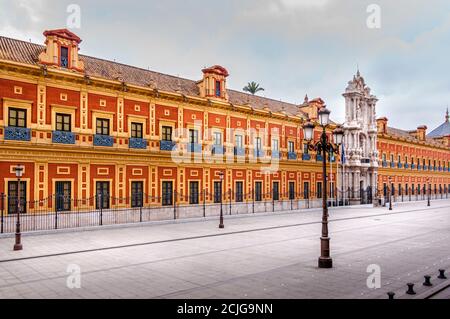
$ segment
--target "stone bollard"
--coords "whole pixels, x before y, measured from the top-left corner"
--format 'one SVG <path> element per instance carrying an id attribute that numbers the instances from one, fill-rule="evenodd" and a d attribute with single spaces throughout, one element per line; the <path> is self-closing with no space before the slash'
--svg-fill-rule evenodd
<path id="1" fill-rule="evenodd" d="M 440 273 L 438 277 L 440 279 L 447 279 L 446 275 L 445 274 L 445 269 L 439 269 L 439 273 Z"/>
<path id="2" fill-rule="evenodd" d="M 414 295 L 417 293 L 414 290 L 414 284 L 412 283 L 408 283 L 407 286 L 408 286 L 408 290 L 407 290 L 406 294 L 410 295 Z"/>
<path id="3" fill-rule="evenodd" d="M 395 293 L 393 292 L 389 292 L 387 293 L 388 295 L 389 300 L 393 300 L 395 296 Z"/>
<path id="4" fill-rule="evenodd" d="M 431 276 L 427 275 L 423 277 L 425 278 L 425 280 L 423 284 L 423 286 L 427 286 L 428 287 L 432 286 L 431 280 Z"/>

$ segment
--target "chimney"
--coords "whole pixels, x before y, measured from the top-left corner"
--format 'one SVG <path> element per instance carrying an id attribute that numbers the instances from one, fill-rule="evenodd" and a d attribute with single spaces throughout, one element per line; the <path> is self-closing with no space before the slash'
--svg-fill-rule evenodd
<path id="1" fill-rule="evenodd" d="M 424 141 L 426 140 L 426 136 L 427 126 L 423 125 L 417 128 L 417 137 L 420 141 Z"/>
<path id="2" fill-rule="evenodd" d="M 383 134 L 387 134 L 387 129 L 388 119 L 386 117 L 382 117 L 382 118 L 377 119 L 377 123 L 378 133 Z"/>

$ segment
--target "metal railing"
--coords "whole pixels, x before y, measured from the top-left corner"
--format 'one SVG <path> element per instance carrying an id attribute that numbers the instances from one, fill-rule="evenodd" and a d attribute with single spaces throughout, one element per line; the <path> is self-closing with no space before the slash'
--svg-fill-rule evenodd
<path id="1" fill-rule="evenodd" d="M 182 194 L 175 191 L 160 197 L 151 196 L 147 194 L 137 194 L 131 197 L 119 198 L 100 194 L 90 198 L 82 199 L 76 199 L 58 195 L 53 195 L 42 200 L 21 202 L 21 227 L 23 232 L 39 231 L 136 223 L 193 218 L 202 218 L 219 216 L 220 205 L 225 215 L 231 215 L 252 214 L 316 208 L 322 207 L 322 193 L 308 191 L 300 193 L 294 192 L 274 192 L 264 193 L 253 190 L 249 193 L 239 193 L 229 190 L 221 194 L 211 193 L 204 190 L 196 194 Z M 376 198 L 381 200 L 384 196 L 384 203 L 389 203 L 389 193 L 375 192 L 370 188 L 362 190 L 350 188 L 344 191 L 338 190 L 328 191 L 328 206 L 332 207 L 356 204 L 372 204 Z M 16 225 L 18 200 L 14 197 L 0 194 L 0 233 L 14 233 Z M 427 200 L 428 193 L 410 189 L 394 190 L 391 197 L 393 202 Z M 431 199 L 448 199 L 448 188 L 435 192 L 431 191 Z"/>

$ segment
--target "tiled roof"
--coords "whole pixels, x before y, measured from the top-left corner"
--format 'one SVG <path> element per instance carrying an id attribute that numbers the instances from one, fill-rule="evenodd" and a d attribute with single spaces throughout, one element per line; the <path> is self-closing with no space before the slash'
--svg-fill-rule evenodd
<path id="1" fill-rule="evenodd" d="M 80 54 L 80 59 L 85 63 L 85 71 L 88 76 L 102 78 L 110 80 L 120 80 L 130 84 L 144 87 L 148 87 L 152 82 L 158 90 L 172 92 L 179 92 L 189 96 L 199 96 L 199 89 L 195 81 L 139 68 L 111 61 L 101 59 Z M 39 54 L 45 50 L 44 46 L 32 43 L 4 37 L 0 37 L 0 59 L 33 65 L 39 65 L 38 60 Z M 304 117 L 306 117 L 305 113 L 299 110 L 297 105 L 241 92 L 228 89 L 229 102 L 236 105 L 244 105 L 249 104 L 256 109 L 262 109 L 267 107 L 274 112 L 280 112 L 284 110 L 288 115 L 296 115 L 300 114 Z"/>
<path id="2" fill-rule="evenodd" d="M 420 140 L 409 133 L 412 133 L 409 131 L 399 129 L 390 127 L 388 127 L 387 130 L 388 135 L 392 135 L 392 136 L 404 138 L 409 141 L 417 143 L 421 141 Z M 426 141 L 427 143 L 439 146 L 442 146 L 442 144 L 437 142 L 431 138 L 430 139 L 427 135 Z"/>

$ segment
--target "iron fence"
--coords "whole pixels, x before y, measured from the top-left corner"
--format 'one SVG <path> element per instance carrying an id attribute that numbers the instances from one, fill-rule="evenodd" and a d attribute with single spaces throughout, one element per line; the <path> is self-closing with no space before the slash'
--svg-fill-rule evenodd
<path id="1" fill-rule="evenodd" d="M 221 208 L 224 215 L 232 215 L 251 214 L 315 208 L 322 207 L 322 193 L 309 191 L 301 193 L 293 192 L 271 192 L 265 193 L 253 191 L 249 193 L 237 193 L 230 190 L 223 193 L 210 193 L 204 190 L 194 196 L 182 194 L 175 191 L 159 198 L 144 193 L 122 198 L 107 196 L 100 194 L 90 198 L 82 199 L 75 199 L 59 195 L 53 195 L 47 198 L 35 201 L 21 201 L 20 210 L 21 230 L 25 232 L 100 226 L 193 218 L 205 218 L 219 215 Z M 347 206 L 353 204 L 372 204 L 375 198 L 380 199 L 384 197 L 384 202 L 388 203 L 391 196 L 393 202 L 404 201 L 426 200 L 428 195 L 423 192 L 418 193 L 410 189 L 394 190 L 389 197 L 389 191 L 385 193 L 375 192 L 370 188 L 362 190 L 348 189 L 343 191 L 339 190 L 333 190 L 328 193 L 328 206 Z M 18 207 L 18 198 L 0 194 L 0 233 L 11 233 L 15 231 Z M 448 198 L 448 188 L 437 193 L 431 192 L 431 199 Z"/>

